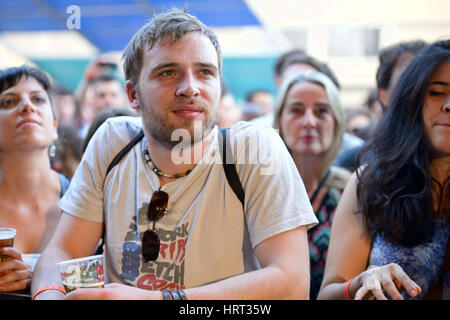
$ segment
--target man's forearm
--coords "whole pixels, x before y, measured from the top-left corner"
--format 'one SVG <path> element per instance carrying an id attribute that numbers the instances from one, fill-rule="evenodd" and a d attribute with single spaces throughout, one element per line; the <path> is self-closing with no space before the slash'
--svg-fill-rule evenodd
<path id="1" fill-rule="evenodd" d="M 252 300 L 261 299 L 309 299 L 309 274 L 306 273 L 302 276 L 292 276 L 277 267 L 267 267 L 259 270 L 239 275 L 210 284 L 185 290 L 188 299 L 198 300 L 217 299 L 240 299 Z"/>
<path id="2" fill-rule="evenodd" d="M 42 254 L 35 268 L 32 279 L 31 289 L 31 293 L 33 296 L 35 292 L 41 288 L 52 285 L 57 285 L 61 286 L 62 284 L 61 278 L 56 264 L 61 261 L 73 258 L 64 251 L 58 248 L 52 247 L 48 247 Z M 56 299 L 62 297 L 62 292 L 55 290 L 50 290 L 40 293 L 36 298 L 36 299 L 45 297 L 50 298 L 52 297 Z"/>
<path id="3" fill-rule="evenodd" d="M 274 267 L 268 267 L 259 270 L 239 275 L 207 285 L 186 289 L 184 290 L 189 300 L 253 300 L 298 299 L 308 299 L 309 295 L 309 274 L 305 273 L 303 278 L 300 274 L 290 277 L 278 268 Z M 71 299 L 92 300 L 126 300 L 130 299 L 143 300 L 153 300 L 162 298 L 161 292 L 147 290 L 120 284 L 109 284 L 101 289 L 81 289 L 73 291 L 67 297 Z"/>

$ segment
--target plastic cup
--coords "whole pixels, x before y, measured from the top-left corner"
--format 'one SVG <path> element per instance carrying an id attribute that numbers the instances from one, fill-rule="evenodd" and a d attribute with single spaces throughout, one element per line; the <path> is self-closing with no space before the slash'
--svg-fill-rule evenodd
<path id="1" fill-rule="evenodd" d="M 103 254 L 75 259 L 68 260 L 57 263 L 58 269 L 65 289 L 67 293 L 76 289 L 83 288 L 104 288 Z"/>
<path id="2" fill-rule="evenodd" d="M 16 229 L 12 228 L 0 228 L 0 249 L 4 247 L 13 247 L 15 235 L 16 235 Z"/>
<path id="3" fill-rule="evenodd" d="M 16 234 L 16 229 L 12 228 L 0 228 L 0 249 L 4 248 L 5 247 L 13 247 L 14 243 L 14 239 Z M 8 256 L 0 254 L 0 263 L 9 260 L 13 259 L 12 258 Z M 0 272 L 0 277 L 1 277 L 7 274 L 9 272 Z"/>

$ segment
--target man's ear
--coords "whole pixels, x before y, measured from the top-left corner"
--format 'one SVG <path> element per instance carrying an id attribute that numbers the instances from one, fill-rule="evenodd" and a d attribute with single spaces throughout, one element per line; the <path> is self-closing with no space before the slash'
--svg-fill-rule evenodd
<path id="1" fill-rule="evenodd" d="M 136 111 L 138 111 L 140 108 L 140 104 L 138 99 L 137 92 L 134 87 L 134 86 L 130 80 L 127 80 L 125 86 L 125 88 L 128 100 L 130 103 L 131 108 Z"/>

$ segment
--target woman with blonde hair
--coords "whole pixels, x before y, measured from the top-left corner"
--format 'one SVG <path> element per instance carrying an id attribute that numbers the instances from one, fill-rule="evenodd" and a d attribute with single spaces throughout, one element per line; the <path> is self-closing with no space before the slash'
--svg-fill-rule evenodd
<path id="1" fill-rule="evenodd" d="M 308 231 L 310 253 L 311 277 L 310 299 L 315 299 L 319 290 L 323 275 L 328 244 L 330 228 L 335 209 L 340 199 L 341 194 L 350 176 L 350 172 L 341 168 L 333 167 L 332 164 L 340 148 L 345 130 L 345 113 L 341 104 L 337 87 L 325 74 L 314 71 L 304 71 L 285 79 L 279 91 L 275 106 L 275 115 L 273 127 L 279 130 L 281 136 L 292 156 L 304 183 L 319 224 Z"/>

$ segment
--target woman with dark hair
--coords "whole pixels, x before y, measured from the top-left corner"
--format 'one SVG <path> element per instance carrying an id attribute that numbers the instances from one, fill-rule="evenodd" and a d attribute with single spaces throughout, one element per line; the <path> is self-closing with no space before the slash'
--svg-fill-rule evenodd
<path id="1" fill-rule="evenodd" d="M 0 265 L 0 292 L 9 292 L 29 289 L 32 273 L 32 263 L 25 258 L 30 254 L 40 253 L 46 246 L 53 233 L 60 216 L 58 202 L 68 184 L 68 179 L 50 168 L 49 151 L 57 137 L 57 125 L 53 112 L 49 95 L 50 89 L 50 82 L 46 74 L 38 69 L 24 65 L 24 66 L 0 70 L 0 227 L 10 227 L 16 229 L 17 233 L 14 242 L 14 247 L 4 247 L 1 251 L 2 261 Z"/>
<path id="2" fill-rule="evenodd" d="M 319 299 L 362 299 L 369 296 L 379 299 L 450 299 L 450 276 L 449 272 L 450 252 L 448 248 L 450 200 L 450 39 L 433 43 L 417 55 L 401 76 L 395 89 L 391 105 L 384 114 L 371 139 L 358 158 L 358 168 L 345 190 L 334 219 L 324 278 L 319 295 Z"/>

